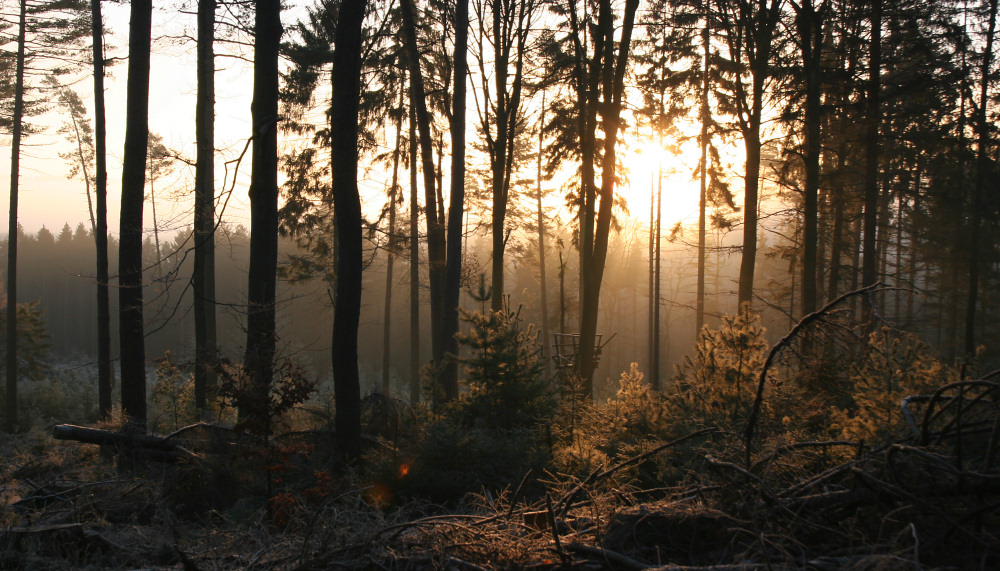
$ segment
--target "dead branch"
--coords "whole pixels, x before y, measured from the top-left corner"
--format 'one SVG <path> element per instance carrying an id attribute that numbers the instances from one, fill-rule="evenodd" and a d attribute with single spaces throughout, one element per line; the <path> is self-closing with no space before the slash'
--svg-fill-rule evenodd
<path id="1" fill-rule="evenodd" d="M 830 302 L 820 309 L 803 317 L 789 332 L 770 349 L 758 378 L 758 383 L 754 401 L 744 429 L 745 451 L 745 466 L 749 466 L 752 453 L 752 442 L 763 399 L 764 391 L 768 374 L 779 353 L 793 341 L 802 330 L 831 312 L 833 308 L 851 297 L 871 293 L 888 287 L 880 281 L 863 288 L 845 293 Z"/>
<path id="2" fill-rule="evenodd" d="M 638 463 L 666 449 L 698 437 L 712 434 L 723 433 L 721 429 L 712 427 L 703 429 L 676 439 L 657 447 L 629 458 L 603 471 L 595 470 L 584 481 L 577 485 L 564 495 L 554 506 L 560 509 L 560 515 L 565 515 L 576 495 L 589 485 L 600 479 L 607 477 L 627 466 Z"/>
<path id="3" fill-rule="evenodd" d="M 934 513 L 952 526 L 954 530 L 959 532 L 988 549 L 995 549 L 994 545 L 984 540 L 974 533 L 967 529 L 938 506 L 931 503 L 900 487 L 880 479 L 856 467 L 851 472 L 873 487 L 898 498 L 903 498 Z"/>
<path id="4" fill-rule="evenodd" d="M 646 567 L 647 571 L 753 571 L 765 569 L 785 569 L 785 567 L 777 567 L 754 563 L 748 563 L 746 564 L 724 565 L 696 566 L 672 565 L 653 567 Z"/>
<path id="5" fill-rule="evenodd" d="M 974 386 L 983 386 L 988 388 L 985 394 L 1000 387 L 998 383 L 986 380 L 964 380 L 950 383 L 940 386 L 928 399 L 927 409 L 925 410 L 921 428 L 921 445 L 927 445 L 929 441 L 929 429 L 931 422 L 954 403 L 959 402 L 957 396 L 950 399 L 935 412 L 935 405 L 945 392 L 951 389 L 958 388 L 962 389 Z"/>
<path id="6" fill-rule="evenodd" d="M 861 444 L 855 442 L 840 440 L 834 441 L 814 441 L 793 443 L 782 446 L 776 449 L 770 454 L 758 460 L 750 466 L 749 471 L 754 472 L 763 464 L 767 463 L 784 453 L 804 448 L 823 448 L 837 446 L 849 446 L 861 449 Z"/>
<path id="7" fill-rule="evenodd" d="M 607 563 L 616 569 L 622 569 L 641 570 L 650 568 L 649 564 L 638 561 L 623 554 L 604 548 L 582 543 L 572 542 L 565 546 L 567 550 L 576 553 L 586 556 L 598 559 L 603 563 Z"/>

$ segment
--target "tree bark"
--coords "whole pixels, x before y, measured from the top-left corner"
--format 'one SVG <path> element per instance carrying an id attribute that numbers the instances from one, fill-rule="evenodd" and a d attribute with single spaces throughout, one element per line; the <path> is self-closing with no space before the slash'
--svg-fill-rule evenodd
<path id="1" fill-rule="evenodd" d="M 107 206 L 107 165 L 105 100 L 104 85 L 105 74 L 103 40 L 103 21 L 100 0 L 91 0 L 92 18 L 92 40 L 94 73 L 95 123 L 95 200 L 96 206 L 94 235 L 96 250 L 98 376 L 98 401 L 100 418 L 106 419 L 110 417 L 112 410 L 112 386 L 113 372 L 111 354 L 111 338 Z"/>
<path id="2" fill-rule="evenodd" d="M 194 235 L 195 240 L 194 267 L 192 279 L 195 323 L 195 402 L 197 410 L 203 415 L 214 398 L 216 378 L 213 364 L 217 350 L 215 292 L 215 245 L 214 128 L 214 32 L 216 0 L 198 0 L 198 54 L 197 73 L 198 81 L 196 111 L 196 153 Z"/>
<path id="3" fill-rule="evenodd" d="M 444 289 L 442 337 L 444 368 L 441 380 L 445 402 L 458 398 L 458 362 L 448 355 L 457 356 L 458 344 L 455 336 L 458 331 L 458 310 L 461 287 L 462 243 L 465 192 L 466 103 L 468 66 L 467 57 L 469 18 L 468 0 L 458 0 L 456 6 L 455 23 L 454 84 L 452 116 L 451 120 L 452 152 L 451 187 L 448 216 L 447 255 Z"/>
<path id="4" fill-rule="evenodd" d="M 401 91 L 399 113 L 396 119 L 396 134 L 393 153 L 392 179 L 389 197 L 389 222 L 387 248 L 386 275 L 383 320 L 382 386 L 382 393 L 388 395 L 390 391 L 391 345 L 392 299 L 396 250 L 398 243 L 396 224 L 396 216 L 397 198 L 399 190 L 398 180 L 400 155 L 402 142 L 402 114 L 405 98 L 405 78 Z"/>
<path id="5" fill-rule="evenodd" d="M 148 115 L 152 0 L 133 0 L 131 7 L 125 141 L 123 162 L 119 257 L 119 329 L 122 384 L 121 388 L 122 410 L 135 430 L 144 433 L 146 422 L 145 352 L 143 319 L 142 258 L 143 200 L 148 142 Z"/>
<path id="6" fill-rule="evenodd" d="M 18 218 L 19 170 L 20 146 L 23 133 L 22 127 L 24 99 L 25 52 L 27 0 L 20 0 L 15 79 L 15 98 L 12 131 L 12 138 L 8 240 L 6 320 L 6 353 L 5 357 L 6 389 L 6 410 L 5 427 L 10 434 L 17 430 L 18 399 L 17 304 L 17 246 L 19 230 Z"/>
<path id="7" fill-rule="evenodd" d="M 333 374 L 336 408 L 335 428 L 338 448 L 347 458 L 354 459 L 360 455 L 360 377 L 358 365 L 358 335 L 362 288 L 363 248 L 361 204 L 357 180 L 358 160 L 358 113 L 361 85 L 361 63 L 362 25 L 367 5 L 366 0 L 344 0 L 340 6 L 333 57 L 335 80 L 332 89 L 331 128 L 337 130 L 338 136 L 332 138 L 332 180 L 339 250 L 337 264 L 337 283 L 332 342 L 333 352 Z"/>
<path id="8" fill-rule="evenodd" d="M 881 84 L 880 80 L 881 60 L 882 0 L 872 0 L 870 21 L 871 27 L 869 73 L 866 112 L 866 132 L 865 149 L 866 155 L 865 178 L 865 194 L 863 228 L 862 288 L 875 284 L 877 277 L 877 262 L 878 258 L 876 236 L 878 220 L 879 190 L 878 180 L 880 143 L 879 138 Z M 869 295 L 864 300 L 864 320 L 868 321 L 874 316 Z"/>
<path id="9" fill-rule="evenodd" d="M 605 135 L 602 162 L 602 177 L 600 193 L 600 207 L 596 217 L 593 250 L 588 252 L 582 308 L 579 352 L 576 368 L 582 380 L 584 395 L 593 396 L 593 376 L 595 368 L 595 346 L 600 294 L 608 248 L 616 179 L 616 150 L 624 85 L 624 75 L 629 56 L 632 31 L 639 0 L 630 0 L 626 2 L 622 31 L 617 56 L 614 52 L 613 32 L 614 28 L 609 0 L 602 0 L 597 31 L 604 38 L 599 42 L 602 72 L 602 90 L 604 94 L 602 124 Z"/>
<path id="10" fill-rule="evenodd" d="M 413 111 L 415 106 L 413 90 L 411 88 L 411 101 L 409 123 L 410 190 L 410 217 L 409 226 L 410 266 L 409 271 L 410 285 L 410 340 L 409 389 L 411 406 L 420 402 L 420 316 L 419 291 L 419 195 L 417 165 L 418 157 L 416 129 L 416 121 Z"/>
<path id="11" fill-rule="evenodd" d="M 424 182 L 428 253 L 428 268 L 430 288 L 432 354 L 436 364 L 440 365 L 444 355 L 444 349 L 442 336 L 444 293 L 444 286 L 446 271 L 446 240 L 443 216 L 439 215 L 435 181 L 436 170 L 433 157 L 433 143 L 430 130 L 430 117 L 426 104 L 426 96 L 420 62 L 420 55 L 416 39 L 415 8 L 412 0 L 403 0 L 402 7 L 403 34 L 411 78 L 412 97 L 419 135 L 420 151 Z"/>
<path id="12" fill-rule="evenodd" d="M 278 58 L 282 27 L 280 19 L 280 0 L 256 0 L 254 52 L 254 83 L 251 109 L 253 129 L 252 171 L 249 192 L 251 215 L 250 256 L 248 276 L 247 339 L 245 351 L 245 368 L 249 376 L 255 402 L 264 403 L 270 389 L 276 340 L 275 331 L 275 291 L 276 283 L 278 222 L 277 211 L 277 137 L 279 77 L 278 72 Z M 267 413 L 244 408 L 240 411 L 242 417 Z"/>

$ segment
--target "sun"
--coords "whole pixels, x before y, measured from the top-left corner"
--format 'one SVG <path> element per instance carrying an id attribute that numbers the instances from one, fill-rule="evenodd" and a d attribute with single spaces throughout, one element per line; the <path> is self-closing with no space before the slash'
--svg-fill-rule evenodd
<path id="1" fill-rule="evenodd" d="M 698 219 L 700 184 L 695 174 L 699 160 L 699 149 L 696 141 L 686 141 L 676 149 L 662 148 L 656 140 L 642 137 L 629 141 L 620 159 L 628 171 L 626 180 L 620 187 L 619 192 L 626 199 L 631 216 L 648 222 L 652 198 L 659 188 L 661 192 L 662 225 L 667 228 L 679 222 L 686 225 L 696 223 Z"/>

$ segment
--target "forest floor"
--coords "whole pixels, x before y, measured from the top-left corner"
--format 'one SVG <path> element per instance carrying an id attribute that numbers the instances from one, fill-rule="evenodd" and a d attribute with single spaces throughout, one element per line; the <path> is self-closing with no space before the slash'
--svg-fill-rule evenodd
<path id="1" fill-rule="evenodd" d="M 993 459 L 998 429 L 995 423 L 966 438 L 964 451 L 915 440 L 850 453 L 813 470 L 799 461 L 791 473 L 785 460 L 803 451 L 828 450 L 846 443 L 806 443 L 779 449 L 747 466 L 703 455 L 684 469 L 690 473 L 677 485 L 650 490 L 622 474 L 678 446 L 718 437 L 716 430 L 701 430 L 580 478 L 532 474 L 506 488 L 466 494 L 461 501 L 446 505 L 390 498 L 388 486 L 366 482 L 355 469 L 321 469 L 316 452 L 306 467 L 276 470 L 275 463 L 295 463 L 289 455 L 266 460 L 270 470 L 257 476 L 257 495 L 246 495 L 246 473 L 260 459 L 230 454 L 201 455 L 168 463 L 135 460 L 130 466 L 97 445 L 55 440 L 41 428 L 2 440 L 0 567 L 8 569 L 182 569 L 186 571 L 234 569 L 539 569 L 1000 569 L 1000 474 Z M 295 493 L 274 493 L 276 489 L 309 472 Z M 970 459 L 984 456 L 978 469 Z"/>

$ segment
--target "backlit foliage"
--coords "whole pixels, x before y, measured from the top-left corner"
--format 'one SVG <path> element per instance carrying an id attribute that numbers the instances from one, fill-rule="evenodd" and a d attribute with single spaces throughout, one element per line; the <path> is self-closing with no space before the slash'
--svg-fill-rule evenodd
<path id="1" fill-rule="evenodd" d="M 587 402 L 579 406 L 572 427 L 561 426 L 563 444 L 554 451 L 554 461 L 561 471 L 581 476 L 608 465 L 613 459 L 641 451 L 666 436 L 674 422 L 667 408 L 667 403 L 661 394 L 653 390 L 644 380 L 644 374 L 637 363 L 632 362 L 628 371 L 622 372 L 619 381 L 619 388 L 615 395 L 604 403 Z"/>
<path id="2" fill-rule="evenodd" d="M 687 355 L 680 366 L 671 391 L 671 413 L 687 420 L 698 426 L 714 426 L 736 429 L 746 417 L 755 395 L 758 376 L 765 361 L 768 347 L 760 315 L 745 308 L 736 315 L 722 317 L 719 327 L 714 330 L 706 326 L 700 331 L 693 355 Z"/>
<path id="3" fill-rule="evenodd" d="M 847 439 L 875 444 L 887 442 L 902 436 L 907 429 L 901 407 L 904 397 L 932 393 L 936 388 L 947 382 L 958 380 L 957 372 L 933 357 L 928 345 L 910 334 L 885 327 L 869 334 L 866 350 L 859 361 L 851 364 L 849 372 L 853 398 L 850 407 L 837 409 L 833 414 L 833 430 Z"/>

